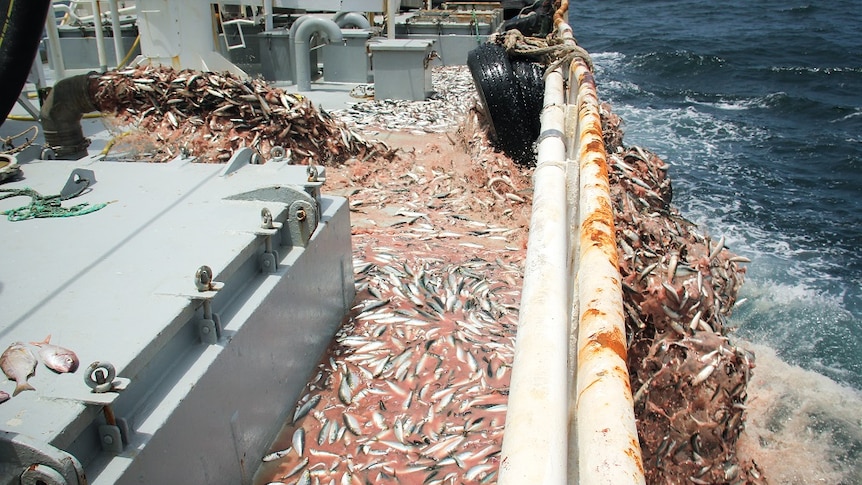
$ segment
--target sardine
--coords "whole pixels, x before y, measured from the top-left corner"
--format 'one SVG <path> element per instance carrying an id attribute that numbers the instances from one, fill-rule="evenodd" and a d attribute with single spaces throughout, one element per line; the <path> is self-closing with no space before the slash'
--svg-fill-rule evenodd
<path id="1" fill-rule="evenodd" d="M 51 335 L 48 335 L 43 341 L 30 343 L 40 348 L 39 352 L 39 356 L 44 364 L 49 368 L 59 373 L 75 372 L 79 365 L 79 360 L 76 354 L 70 350 L 56 345 L 50 344 Z"/>
<path id="2" fill-rule="evenodd" d="M 16 342 L 9 346 L 0 357 L 0 368 L 9 379 L 16 381 L 16 387 L 13 393 L 13 397 L 25 390 L 35 390 L 35 388 L 26 380 L 35 373 L 35 368 L 37 363 L 37 359 L 33 352 L 24 344 L 20 342 Z"/>

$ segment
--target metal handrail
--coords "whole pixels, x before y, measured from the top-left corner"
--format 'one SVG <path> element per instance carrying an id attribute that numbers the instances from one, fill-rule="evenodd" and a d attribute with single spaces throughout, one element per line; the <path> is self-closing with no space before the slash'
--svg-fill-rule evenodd
<path id="1" fill-rule="evenodd" d="M 526 483 L 556 485 L 565 483 L 631 485 L 645 484 L 626 358 L 624 315 L 607 166 L 594 78 L 585 60 L 577 58 L 547 74 L 534 183 L 534 196 L 519 322 L 498 484 L 503 485 Z M 569 2 L 563 0 L 555 16 L 556 33 L 567 43 L 574 43 L 571 27 L 564 20 Z"/>

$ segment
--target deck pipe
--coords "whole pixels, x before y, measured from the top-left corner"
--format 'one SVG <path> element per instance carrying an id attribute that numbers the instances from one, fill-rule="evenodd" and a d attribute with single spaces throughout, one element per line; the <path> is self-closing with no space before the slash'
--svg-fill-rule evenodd
<path id="1" fill-rule="evenodd" d="M 362 14 L 358 12 L 340 12 L 335 15 L 332 20 L 342 29 L 352 28 L 361 29 L 370 29 L 371 25 L 368 19 Z"/>
<path id="2" fill-rule="evenodd" d="M 110 0 L 110 6 L 111 10 L 110 12 L 115 58 L 115 67 L 119 68 L 125 55 L 122 36 L 122 31 L 118 6 L 118 0 Z"/>
<path id="3" fill-rule="evenodd" d="M 526 484 L 563 485 L 567 483 L 567 450 L 568 378 L 567 374 L 569 306 L 570 267 L 567 263 L 569 240 L 566 194 L 566 153 L 564 141 L 564 84 L 561 69 L 549 74 L 546 82 L 534 182 L 534 192 L 519 319 L 498 482 L 502 485 Z"/>
<path id="4" fill-rule="evenodd" d="M 343 35 L 338 25 L 330 19 L 305 15 L 298 18 L 291 27 L 290 32 L 291 52 L 294 56 L 294 81 L 299 91 L 308 91 L 311 87 L 310 49 L 309 42 L 311 35 L 316 32 L 323 32 L 330 43 L 343 41 Z"/>
<path id="5" fill-rule="evenodd" d="M 104 33 L 102 29 L 100 8 L 99 5 L 99 0 L 92 0 L 94 33 L 96 38 L 96 44 L 100 71 L 103 72 L 107 70 L 107 62 L 106 51 L 104 41 Z"/>
<path id="6" fill-rule="evenodd" d="M 520 313 L 498 483 L 502 485 L 529 483 L 556 485 L 565 483 L 631 485 L 645 484 L 626 360 L 626 346 L 621 286 L 605 152 L 594 79 L 585 61 L 577 58 L 566 65 L 568 87 L 565 91 L 560 70 L 550 73 L 547 79 L 536 170 L 534 174 L 534 195 Z M 567 42 L 574 42 L 570 26 L 563 20 L 567 6 L 564 0 L 561 14 L 555 15 L 559 35 Z"/>
<path id="7" fill-rule="evenodd" d="M 84 114 L 97 110 L 91 94 L 96 74 L 92 72 L 62 79 L 56 82 L 42 105 L 40 115 L 46 147 L 54 150 L 54 157 L 58 159 L 72 160 L 79 159 L 87 155 L 88 139 L 84 137 L 82 127 L 80 122 Z"/>
<path id="8" fill-rule="evenodd" d="M 627 367 L 627 347 L 622 292 L 608 173 L 608 167 L 602 132 L 598 98 L 593 74 L 583 59 L 576 58 L 570 63 L 568 101 L 577 105 L 578 117 L 576 147 L 580 168 L 578 215 L 579 229 L 579 247 L 577 260 L 578 318 L 576 392 L 576 437 L 579 485 L 633 485 L 646 483 L 635 421 L 634 406 Z"/>

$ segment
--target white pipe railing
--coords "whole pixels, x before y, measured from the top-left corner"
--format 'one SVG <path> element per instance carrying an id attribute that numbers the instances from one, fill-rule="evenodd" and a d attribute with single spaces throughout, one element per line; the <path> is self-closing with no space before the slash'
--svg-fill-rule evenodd
<path id="1" fill-rule="evenodd" d="M 107 70 L 107 63 L 106 52 L 104 44 L 104 34 L 102 30 L 100 9 L 98 0 L 92 0 L 92 6 L 94 14 L 93 19 L 97 46 L 98 60 L 100 68 L 103 72 Z"/>
<path id="2" fill-rule="evenodd" d="M 118 0 L 110 0 L 110 6 L 111 10 L 110 15 L 111 19 L 112 31 L 115 54 L 116 67 L 119 67 L 125 55 L 122 36 L 122 32 L 118 7 Z"/>
<path id="3" fill-rule="evenodd" d="M 502 485 L 521 484 L 642 485 L 645 481 L 626 360 L 626 345 L 621 286 L 606 158 L 594 78 L 584 59 L 576 58 L 564 66 L 568 81 L 565 95 L 562 69 L 547 74 L 534 183 L 534 195 L 519 321 L 498 483 Z M 566 0 L 555 18 L 558 34 L 565 42 L 574 43 L 570 26 L 563 20 L 568 6 Z"/>
<path id="4" fill-rule="evenodd" d="M 56 18 L 53 11 L 49 11 L 46 20 L 46 28 L 48 44 L 48 51 L 50 55 L 54 71 L 54 78 L 58 80 L 65 77 L 65 65 L 61 49 L 58 30 L 56 22 Z"/>
<path id="5" fill-rule="evenodd" d="M 565 144 L 563 140 L 564 100 L 564 87 L 562 72 L 558 69 L 547 77 L 536 170 L 534 174 L 534 191 L 519 322 L 511 381 L 498 485 L 537 484 L 566 485 L 567 426 L 568 402 L 566 363 L 568 354 L 568 294 L 565 290 L 570 279 L 566 263 L 569 240 L 567 226 Z"/>

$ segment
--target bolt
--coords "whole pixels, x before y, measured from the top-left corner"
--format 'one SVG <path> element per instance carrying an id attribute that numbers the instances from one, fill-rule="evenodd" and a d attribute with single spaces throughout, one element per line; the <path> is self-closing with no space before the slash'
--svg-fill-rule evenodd
<path id="1" fill-rule="evenodd" d="M 211 330 L 210 327 L 206 326 L 204 326 L 201 328 L 201 332 L 204 334 L 209 334 Z"/>
<path id="2" fill-rule="evenodd" d="M 113 441 L 113 437 L 110 435 L 104 435 L 103 438 L 103 442 L 108 445 L 112 445 L 114 440 Z"/>
<path id="3" fill-rule="evenodd" d="M 296 211 L 296 216 L 299 221 L 304 221 L 306 218 L 306 213 L 304 209 L 300 209 Z"/>

